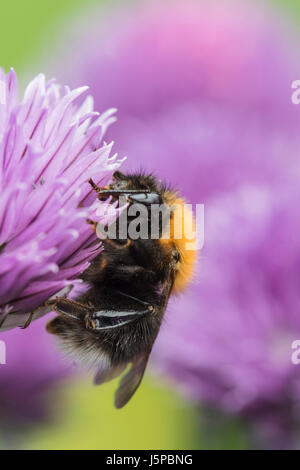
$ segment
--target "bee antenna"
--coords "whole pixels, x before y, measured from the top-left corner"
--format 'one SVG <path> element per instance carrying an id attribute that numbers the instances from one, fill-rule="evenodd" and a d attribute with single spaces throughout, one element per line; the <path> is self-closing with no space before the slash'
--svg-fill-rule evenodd
<path id="1" fill-rule="evenodd" d="M 93 190 L 95 190 L 98 194 L 101 190 L 101 188 L 100 188 L 96 185 L 92 179 L 91 177 L 88 181 L 88 183 L 92 186 Z"/>

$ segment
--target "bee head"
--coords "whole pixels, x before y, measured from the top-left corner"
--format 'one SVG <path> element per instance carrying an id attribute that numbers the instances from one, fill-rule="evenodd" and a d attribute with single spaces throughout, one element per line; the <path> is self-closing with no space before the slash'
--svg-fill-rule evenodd
<path id="1" fill-rule="evenodd" d="M 196 244 L 195 223 L 192 211 L 183 198 L 175 191 L 169 188 L 163 183 L 157 180 L 153 175 L 140 173 L 124 174 L 117 170 L 113 176 L 113 181 L 108 188 L 117 192 L 136 192 L 129 195 L 128 202 L 142 204 L 147 208 L 146 218 L 143 223 L 148 224 L 148 237 L 152 236 L 152 229 L 154 220 L 152 208 L 156 205 L 161 211 L 158 233 L 160 238 L 153 240 L 137 240 L 133 242 L 121 243 L 122 247 L 129 247 L 130 254 L 136 247 L 142 266 L 150 263 L 154 271 L 167 274 L 170 268 L 174 273 L 174 281 L 173 292 L 178 293 L 186 288 L 193 276 L 196 260 Z M 117 222 L 121 224 L 122 214 Z"/>
<path id="2" fill-rule="evenodd" d="M 152 174 L 146 174 L 141 172 L 135 173 L 124 174 L 119 171 L 115 171 L 113 175 L 113 182 L 108 186 L 112 189 L 119 189 L 149 191 L 158 193 L 162 193 L 162 186 Z"/>

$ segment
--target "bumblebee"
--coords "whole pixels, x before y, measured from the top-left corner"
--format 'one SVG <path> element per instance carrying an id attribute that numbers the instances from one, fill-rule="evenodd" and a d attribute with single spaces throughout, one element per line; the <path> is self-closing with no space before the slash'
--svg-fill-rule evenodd
<path id="1" fill-rule="evenodd" d="M 152 206 L 156 204 L 175 209 L 169 213 L 168 236 L 164 236 L 165 226 L 160 216 L 159 223 L 159 235 L 155 240 L 151 237 L 132 239 L 129 235 L 125 238 L 107 238 L 102 240 L 104 248 L 81 277 L 90 286 L 85 293 L 75 300 L 59 297 L 52 301 L 52 307 L 59 315 L 48 323 L 47 332 L 58 336 L 64 350 L 84 363 L 96 368 L 95 384 L 101 384 L 118 376 L 131 364 L 129 371 L 123 376 L 115 396 L 115 406 L 120 409 L 129 401 L 141 383 L 152 348 L 158 334 L 171 293 L 181 292 L 185 288 L 192 276 L 196 257 L 196 250 L 187 250 L 186 245 L 187 241 L 184 234 L 179 238 L 175 238 L 176 224 L 183 223 L 182 216 L 176 218 L 176 213 L 184 205 L 184 201 L 177 192 L 170 189 L 151 175 L 135 174 L 124 174 L 118 171 L 114 173 L 112 183 L 104 188 L 100 188 L 90 179 L 90 184 L 100 200 L 104 200 L 108 198 L 117 199 L 121 196 L 125 197 L 128 205 L 126 211 L 134 204 L 142 205 L 146 210 L 146 216 L 142 223 L 150 224 Z M 96 229 L 96 225 L 91 220 L 92 227 Z"/>

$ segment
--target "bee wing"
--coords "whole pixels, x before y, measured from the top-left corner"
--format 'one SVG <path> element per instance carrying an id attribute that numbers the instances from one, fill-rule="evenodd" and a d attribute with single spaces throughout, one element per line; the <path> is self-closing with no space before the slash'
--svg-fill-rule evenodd
<path id="1" fill-rule="evenodd" d="M 146 367 L 148 362 L 149 356 L 151 351 L 150 350 L 133 361 L 130 370 L 122 378 L 120 382 L 119 387 L 116 392 L 115 397 L 115 407 L 119 409 L 126 405 L 138 388 L 143 378 Z"/>
<path id="2" fill-rule="evenodd" d="M 96 385 L 100 385 L 111 380 L 112 380 L 117 377 L 126 369 L 127 365 L 127 363 L 123 363 L 123 364 L 107 369 L 99 369 L 96 374 L 94 378 L 94 384 Z"/>
<path id="3" fill-rule="evenodd" d="M 97 330 L 105 330 L 120 327 L 132 322 L 140 318 L 145 315 L 150 313 L 149 308 L 141 310 L 116 311 L 106 310 L 102 310 L 96 311 L 90 314 L 87 323 L 87 327 Z"/>
<path id="4" fill-rule="evenodd" d="M 85 318 L 87 328 L 98 330 L 105 330 L 120 327 L 132 322 L 143 316 L 152 312 L 152 307 L 148 306 L 143 309 L 127 310 L 122 311 L 112 310 L 98 310 L 95 306 L 90 303 L 89 305 L 83 304 L 77 301 L 61 298 L 56 298 L 56 299 L 48 303 L 55 311 L 68 317 L 78 320 Z"/>

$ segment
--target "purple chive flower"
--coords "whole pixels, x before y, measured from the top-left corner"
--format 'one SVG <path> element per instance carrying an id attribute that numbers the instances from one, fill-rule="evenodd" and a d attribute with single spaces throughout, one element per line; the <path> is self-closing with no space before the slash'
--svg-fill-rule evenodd
<path id="1" fill-rule="evenodd" d="M 170 308 L 168 322 L 164 326 L 157 351 L 158 363 L 162 372 L 166 373 L 193 399 L 212 404 L 228 412 L 251 418 L 260 425 L 258 430 L 270 445 L 294 445 L 292 434 L 300 417 L 300 368 L 292 363 L 292 342 L 300 338 L 300 243 L 299 238 L 300 220 L 298 208 L 300 193 L 297 187 L 276 189 L 276 195 L 270 187 L 253 185 L 241 187 L 229 194 L 218 197 L 206 206 L 205 248 L 202 253 L 202 261 L 197 283 L 185 298 L 176 299 Z"/>
<path id="2" fill-rule="evenodd" d="M 160 1 L 134 4 L 134 8 L 116 9 L 107 15 L 100 11 L 94 15 L 87 32 L 78 32 L 78 54 L 65 63 L 61 73 L 75 84 L 82 80 L 90 85 L 97 103 L 111 103 L 118 108 L 120 118 L 113 131 L 119 150 L 130 156 L 126 168 L 149 170 L 177 186 L 191 203 L 205 203 L 206 224 L 204 251 L 200 254 L 198 279 L 184 296 L 174 299 L 169 305 L 166 321 L 154 350 L 159 368 L 181 389 L 195 400 L 247 418 L 260 425 L 258 429 L 270 445 L 285 445 L 299 419 L 299 369 L 291 363 L 291 341 L 300 338 L 299 283 L 300 247 L 297 237 L 300 227 L 297 215 L 300 139 L 300 108 L 291 103 L 291 83 L 299 76 L 294 50 L 284 28 L 275 13 L 256 5 L 231 1 L 215 2 L 179 2 Z"/>
<path id="3" fill-rule="evenodd" d="M 89 26 L 71 34 L 71 47 L 76 46 L 79 53 L 75 56 L 66 51 L 62 66 L 58 65 L 51 71 L 76 86 L 80 83 L 88 83 L 97 105 L 115 105 L 118 110 L 118 122 L 107 132 L 116 142 L 118 152 L 130 156 L 123 168 L 134 170 L 141 168 L 154 172 L 178 186 L 192 202 L 201 202 L 216 190 L 227 190 L 243 181 L 282 178 L 277 170 L 278 160 L 282 160 L 282 147 L 288 156 L 293 154 L 293 145 L 299 134 L 300 114 L 297 106 L 291 103 L 291 83 L 298 75 L 298 65 L 283 27 L 273 11 L 234 1 L 211 2 L 159 0 L 135 2 L 131 9 L 128 5 L 110 10 L 96 9 L 89 21 Z"/>
<path id="4" fill-rule="evenodd" d="M 18 91 L 16 74 L 12 69 L 7 76 L 0 69 L 1 96 L 0 113 L 0 181 L 1 189 L 0 212 L 0 320 L 5 318 L 4 329 L 25 323 L 27 313 L 38 307 L 51 296 L 69 285 L 77 286 L 80 275 L 100 250 L 95 250 L 99 245 L 97 237 L 86 222 L 88 216 L 98 221 L 107 220 L 107 204 L 98 202 L 88 183 L 90 177 L 104 185 L 109 181 L 113 172 L 121 164 L 116 159 L 116 155 L 110 158 L 112 144 L 102 144 L 103 135 L 110 123 L 115 121 L 113 108 L 100 115 L 93 110 L 93 101 L 91 97 L 82 98 L 88 87 L 83 87 L 73 90 L 61 87 L 53 80 L 46 82 L 43 74 L 38 75 L 27 87 L 22 101 L 18 101 Z M 117 215 L 117 210 L 109 212 L 111 218 Z"/>

